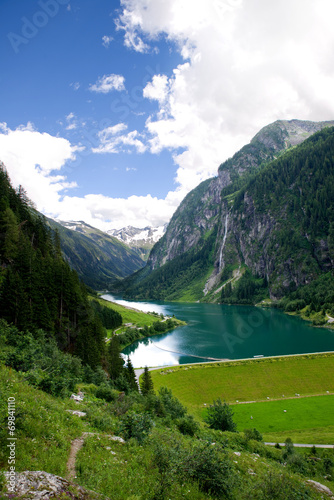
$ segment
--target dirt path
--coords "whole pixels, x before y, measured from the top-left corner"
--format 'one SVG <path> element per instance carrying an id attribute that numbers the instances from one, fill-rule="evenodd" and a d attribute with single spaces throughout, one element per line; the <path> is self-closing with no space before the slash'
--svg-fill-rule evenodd
<path id="1" fill-rule="evenodd" d="M 71 446 L 69 457 L 67 463 L 67 479 L 71 480 L 76 477 L 76 469 L 75 471 L 76 458 L 78 453 L 82 447 L 87 436 L 101 436 L 106 437 L 113 441 L 124 443 L 124 439 L 118 436 L 106 434 L 97 433 L 89 432 L 83 432 L 81 436 L 77 438 L 72 441 Z"/>
<path id="2" fill-rule="evenodd" d="M 84 432 L 81 437 L 74 439 L 71 444 L 71 448 L 67 464 L 67 478 L 70 480 L 74 478 L 75 476 L 75 466 L 77 453 L 79 452 L 83 445 L 86 437 L 90 435 L 94 435 L 95 433 Z"/>

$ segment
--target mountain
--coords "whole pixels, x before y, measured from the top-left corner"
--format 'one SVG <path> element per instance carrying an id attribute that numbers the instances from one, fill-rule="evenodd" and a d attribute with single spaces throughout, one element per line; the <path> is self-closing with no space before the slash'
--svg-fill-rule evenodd
<path id="1" fill-rule="evenodd" d="M 171 219 L 165 234 L 152 250 L 146 267 L 124 281 L 123 289 L 129 297 L 175 300 L 188 300 L 223 301 L 252 302 L 248 296 L 251 289 L 261 295 L 267 290 L 271 298 L 276 299 L 313 280 L 323 272 L 330 270 L 333 264 L 329 250 L 329 240 L 330 223 L 333 219 L 332 192 L 333 161 L 332 144 L 334 139 L 333 122 L 312 122 L 293 120 L 289 121 L 278 121 L 262 129 L 251 142 L 219 167 L 218 176 L 204 182 L 187 195 Z M 246 292 L 240 291 L 239 296 L 235 297 L 238 287 L 245 288 Z M 231 294 L 225 298 L 225 291 Z M 315 133 L 325 128 L 323 132 Z"/>
<path id="2" fill-rule="evenodd" d="M 72 268 L 76 270 L 80 278 L 89 286 L 95 289 L 108 289 L 113 281 L 123 278 L 143 267 L 145 263 L 140 257 L 137 252 L 115 238 L 89 225 L 82 221 L 72 221 L 68 222 L 50 219 L 47 219 L 49 225 L 54 231 L 57 230 L 59 234 L 62 250 L 65 258 Z"/>
<path id="3" fill-rule="evenodd" d="M 141 229 L 130 226 L 120 229 L 112 229 L 107 231 L 107 235 L 108 234 L 116 238 L 127 245 L 131 248 L 137 250 L 141 258 L 146 261 L 152 248 L 157 241 L 159 241 L 166 231 L 168 224 L 162 226 L 152 227 L 149 226 Z"/>

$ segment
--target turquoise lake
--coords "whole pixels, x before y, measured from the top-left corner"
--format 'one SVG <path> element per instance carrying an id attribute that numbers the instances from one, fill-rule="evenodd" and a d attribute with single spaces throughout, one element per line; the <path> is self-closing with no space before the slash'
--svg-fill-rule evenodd
<path id="1" fill-rule="evenodd" d="M 207 361 L 212 360 L 206 358 L 223 359 L 234 359 L 251 358 L 255 356 L 267 356 L 334 351 L 334 331 L 312 327 L 299 318 L 289 316 L 275 309 L 264 309 L 256 307 L 219 305 L 199 303 L 147 302 L 137 302 L 125 301 L 116 296 L 105 294 L 102 298 L 147 312 L 152 311 L 175 317 L 188 323 L 164 335 L 153 336 L 136 342 L 124 350 L 122 354 L 129 355 L 134 367 L 174 365 Z"/>

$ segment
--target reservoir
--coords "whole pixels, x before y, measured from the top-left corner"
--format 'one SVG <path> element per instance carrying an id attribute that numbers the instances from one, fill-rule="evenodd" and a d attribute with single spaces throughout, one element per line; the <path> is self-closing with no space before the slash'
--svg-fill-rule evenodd
<path id="1" fill-rule="evenodd" d="M 236 359 L 293 354 L 298 354 L 329 351 L 334 351 L 334 331 L 321 328 L 315 328 L 299 318 L 287 315 L 277 309 L 263 308 L 247 306 L 234 306 L 198 303 L 156 302 L 138 302 L 126 301 L 106 293 L 102 298 L 147 312 L 153 311 L 177 318 L 186 322 L 186 326 L 179 327 L 172 331 L 162 335 L 153 336 L 136 342 L 124 350 L 122 354 L 129 355 L 134 367 L 174 365 L 209 361 L 213 359 Z"/>

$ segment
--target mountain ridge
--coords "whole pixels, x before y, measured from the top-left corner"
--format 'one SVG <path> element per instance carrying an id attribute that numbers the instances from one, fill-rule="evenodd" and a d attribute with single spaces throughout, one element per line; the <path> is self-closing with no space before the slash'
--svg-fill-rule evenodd
<path id="1" fill-rule="evenodd" d="M 53 219 L 47 218 L 48 225 L 55 231 L 58 231 L 60 238 L 62 250 L 65 258 L 72 268 L 76 270 L 80 278 L 89 286 L 96 289 L 109 289 L 114 281 L 127 276 L 144 266 L 145 263 L 137 252 L 110 235 L 82 221 L 57 221 Z"/>
<path id="2" fill-rule="evenodd" d="M 272 175 L 280 183 L 289 168 L 284 159 L 289 157 L 293 164 L 295 156 L 306 150 L 306 155 L 314 156 L 313 147 L 320 153 L 326 139 L 313 134 L 315 130 L 329 129 L 334 122 L 309 122 L 294 120 L 276 122 L 261 130 L 252 141 L 219 167 L 218 177 L 205 181 L 187 195 L 171 219 L 166 234 L 152 249 L 146 268 L 124 281 L 124 287 L 128 296 L 139 298 L 143 293 L 146 299 L 153 298 L 172 300 L 201 300 L 219 302 L 222 296 L 216 291 L 221 291 L 225 281 L 233 279 L 232 288 L 238 280 L 245 281 L 250 277 L 241 278 L 248 267 L 253 275 L 269 281 L 270 296 L 276 300 L 294 288 L 306 283 L 307 272 L 312 279 L 327 268 L 323 267 L 322 261 L 328 259 L 327 242 L 328 234 L 313 246 L 299 231 L 299 221 L 304 218 L 299 211 L 295 231 L 289 222 L 290 237 L 306 247 L 305 253 L 301 249 L 299 254 L 309 258 L 305 273 L 298 273 L 296 266 L 291 264 L 287 255 L 279 257 L 275 248 L 268 246 L 266 238 L 273 244 L 275 231 L 284 234 L 284 220 L 289 221 L 286 206 L 281 206 L 280 213 L 267 212 L 255 207 L 246 187 L 255 183 L 261 174 L 274 165 L 279 169 Z M 290 200 L 289 189 L 283 182 L 282 187 L 285 191 L 288 202 L 296 205 L 296 212 L 302 208 L 315 216 L 321 210 L 326 212 L 330 206 L 330 199 L 327 206 L 303 206 L 297 192 Z M 319 177 L 322 190 L 326 190 L 326 183 L 319 165 L 315 171 Z M 277 266 L 282 258 L 282 281 L 273 267 Z M 266 194 L 268 198 L 275 185 L 264 176 L 268 184 Z M 329 175 L 333 175 L 331 157 L 329 152 L 324 161 L 330 164 Z M 314 186 L 314 193 L 309 193 L 310 198 L 322 197 Z M 243 210 L 233 210 L 242 197 Z M 304 174 L 312 177 L 312 170 L 305 170 Z M 204 253 L 205 263 L 198 256 Z M 252 246 L 257 247 L 257 255 L 252 250 Z M 270 253 L 275 256 L 270 265 Z M 258 240 L 267 245 L 259 247 Z M 293 212 L 295 207 L 289 205 L 289 210 Z M 282 248 L 282 242 L 278 240 L 277 245 Z M 305 143 L 309 141 L 304 149 L 300 149 Z M 171 277 L 177 267 L 178 273 Z M 312 161 L 305 156 L 305 162 Z M 279 206 L 279 198 L 274 202 Z M 327 137 L 327 146 L 331 139 Z M 208 248 L 209 239 L 213 239 Z"/>

